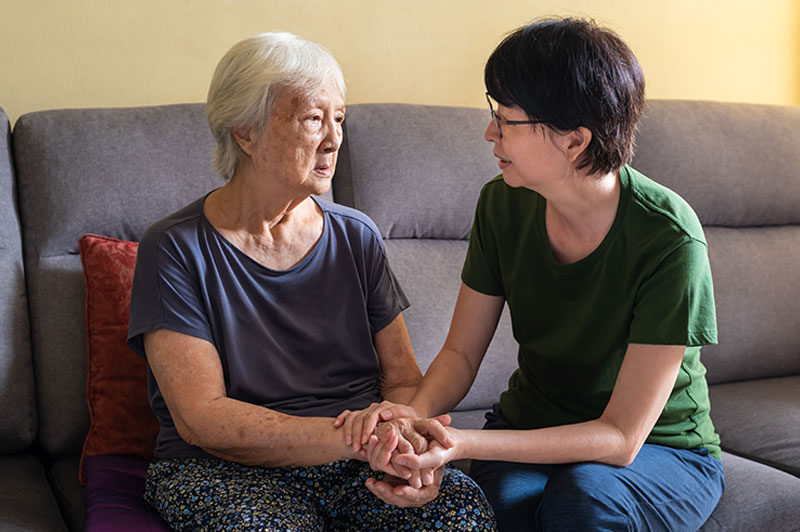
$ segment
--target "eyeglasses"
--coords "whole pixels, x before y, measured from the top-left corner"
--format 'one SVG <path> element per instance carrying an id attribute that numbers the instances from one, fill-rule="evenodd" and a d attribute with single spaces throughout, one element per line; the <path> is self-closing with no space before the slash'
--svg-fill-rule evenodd
<path id="1" fill-rule="evenodd" d="M 509 120 L 497 113 L 488 92 L 485 93 L 486 98 L 492 118 L 494 119 L 498 130 L 499 136 L 502 140 L 503 136 L 502 127 L 506 125 L 540 124 L 546 123 L 541 120 Z"/>

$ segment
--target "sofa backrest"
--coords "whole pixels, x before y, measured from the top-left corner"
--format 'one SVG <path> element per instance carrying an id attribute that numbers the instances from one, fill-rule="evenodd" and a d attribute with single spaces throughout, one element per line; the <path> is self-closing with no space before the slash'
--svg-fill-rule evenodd
<path id="1" fill-rule="evenodd" d="M 800 374 L 800 274 L 800 108 L 762 105 L 685 101 L 650 101 L 640 128 L 637 153 L 633 165 L 647 175 L 681 194 L 695 209 L 705 227 L 715 288 L 719 338 L 719 345 L 704 348 L 701 356 L 711 383 Z"/>
<path id="2" fill-rule="evenodd" d="M 28 448 L 34 440 L 37 427 L 36 401 L 30 343 L 20 229 L 16 199 L 16 188 L 10 140 L 10 131 L 8 117 L 0 107 L 0 384 L 0 453 L 5 454 L 20 452 Z"/>
<path id="3" fill-rule="evenodd" d="M 88 428 L 88 412 L 86 404 L 86 362 L 84 285 L 77 241 L 86 232 L 137 241 L 150 224 L 222 184 L 211 168 L 212 141 L 202 104 L 122 109 L 83 109 L 36 112 L 19 117 L 13 135 L 28 287 L 39 412 L 39 444 L 52 456 L 79 454 Z"/>
<path id="4" fill-rule="evenodd" d="M 391 265 L 412 305 L 404 314 L 417 359 L 424 372 L 439 350 L 446 336 L 460 284 L 460 275 L 479 192 L 484 183 L 499 172 L 489 144 L 481 136 L 488 121 L 488 112 L 480 109 L 396 104 L 361 104 L 348 106 L 342 157 L 334 181 L 334 196 L 337 201 L 363 211 L 375 221 L 386 241 L 387 254 Z M 517 346 L 512 338 L 509 314 L 505 311 L 474 384 L 456 410 L 488 409 L 498 399 L 516 365 Z"/>

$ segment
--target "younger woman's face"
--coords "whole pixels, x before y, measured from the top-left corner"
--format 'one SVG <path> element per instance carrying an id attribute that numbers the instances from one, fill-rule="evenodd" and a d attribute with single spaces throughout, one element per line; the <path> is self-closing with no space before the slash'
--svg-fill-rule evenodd
<path id="1" fill-rule="evenodd" d="M 524 187 L 539 192 L 551 181 L 567 174 L 571 167 L 565 153 L 559 146 L 560 134 L 541 124 L 502 125 L 502 139 L 496 121 L 492 118 L 485 129 L 484 138 L 494 144 L 493 155 L 498 158 L 498 166 L 502 172 L 504 181 L 511 187 Z M 519 107 L 496 104 L 495 111 L 501 122 L 530 120 L 529 116 Z"/>

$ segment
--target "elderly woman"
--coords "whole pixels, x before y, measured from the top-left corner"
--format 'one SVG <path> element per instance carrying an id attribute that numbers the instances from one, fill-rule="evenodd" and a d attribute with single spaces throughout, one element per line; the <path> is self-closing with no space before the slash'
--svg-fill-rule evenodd
<path id="1" fill-rule="evenodd" d="M 149 468 L 145 497 L 175 530 L 336 530 L 494 530 L 491 510 L 477 486 L 460 471 L 437 469 L 435 475 L 402 475 L 408 479 L 389 478 L 406 509 L 387 504 L 374 495 L 375 476 L 361 455 L 344 444 L 343 429 L 333 427 L 332 417 L 347 409 L 360 409 L 382 398 L 407 403 L 421 379 L 401 313 L 409 305 L 388 264 L 377 228 L 364 214 L 312 197 L 330 189 L 341 141 L 345 112 L 343 75 L 334 58 L 322 47 L 285 33 L 266 33 L 244 40 L 230 50 L 217 67 L 209 90 L 207 113 L 216 144 L 215 167 L 228 183 L 150 227 L 141 241 L 132 296 L 129 344 L 148 361 L 150 402 L 161 424 L 154 461 Z M 425 439 L 404 441 L 406 452 L 425 450 Z"/>
<path id="2" fill-rule="evenodd" d="M 626 165 L 632 159 L 634 132 L 644 104 L 644 78 L 634 54 L 617 35 L 583 19 L 543 20 L 516 30 L 501 43 L 488 60 L 484 77 L 492 116 L 484 136 L 491 143 L 502 174 L 485 184 L 480 196 L 449 335 L 408 408 L 379 405 L 344 419 L 348 440 L 366 444 L 376 468 L 391 463 L 418 468 L 433 467 L 453 458 L 474 458 L 471 473 L 491 501 L 502 532 L 538 530 L 696 530 L 707 520 L 725 488 L 718 438 L 709 415 L 709 395 L 699 348 L 717 342 L 714 301 L 705 237 L 697 217 L 685 200 Z M 367 439 L 377 420 L 411 416 L 426 417 L 450 410 L 467 393 L 495 330 L 504 304 L 508 304 L 518 347 L 518 367 L 482 431 L 447 429 L 448 434 L 421 456 L 395 452 L 397 436 Z"/>

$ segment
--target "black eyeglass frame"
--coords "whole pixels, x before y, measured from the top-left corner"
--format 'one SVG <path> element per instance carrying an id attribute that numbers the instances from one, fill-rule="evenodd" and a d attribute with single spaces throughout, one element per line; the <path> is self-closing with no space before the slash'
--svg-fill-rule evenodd
<path id="1" fill-rule="evenodd" d="M 538 120 L 509 120 L 504 117 L 499 116 L 494 109 L 488 90 L 485 95 L 492 118 L 494 119 L 498 130 L 499 136 L 502 140 L 503 136 L 502 129 L 502 125 L 523 125 L 527 124 L 529 125 L 542 124 L 546 121 Z"/>

